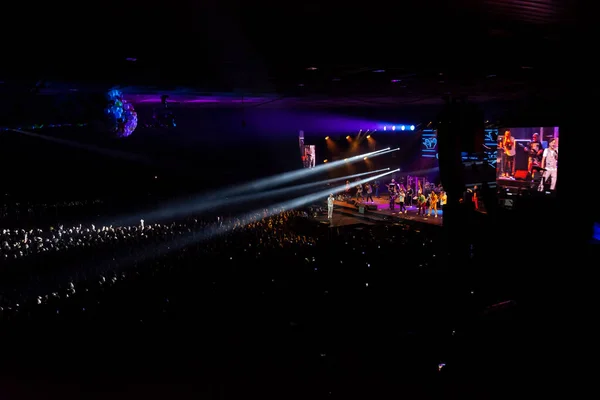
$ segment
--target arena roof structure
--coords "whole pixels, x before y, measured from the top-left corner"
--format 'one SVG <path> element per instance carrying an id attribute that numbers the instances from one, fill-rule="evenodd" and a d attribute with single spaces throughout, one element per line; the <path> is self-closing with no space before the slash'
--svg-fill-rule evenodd
<path id="1" fill-rule="evenodd" d="M 264 98 L 275 106 L 371 106 L 392 107 L 402 104 L 431 104 L 445 94 L 465 94 L 484 102 L 500 98 L 508 100 L 523 96 L 525 89 L 548 88 L 556 79 L 559 67 L 553 60 L 564 36 L 572 27 L 575 20 L 573 5 L 565 0 L 463 0 L 449 4 L 436 0 L 425 3 L 414 1 L 368 6 L 352 6 L 340 1 L 318 2 L 310 0 L 296 3 L 220 1 L 149 5 L 142 3 L 116 6 L 109 1 L 94 15 L 73 17 L 54 4 L 47 9 L 28 10 L 25 20 L 16 19 L 1 28 L 12 36 L 26 27 L 34 29 L 38 35 L 7 43 L 4 63 L 0 71 L 0 91 L 6 94 L 22 91 L 41 93 L 91 90 L 96 87 L 117 85 L 136 95 L 167 94 L 183 101 L 226 93 L 229 97 Z M 119 15 L 117 27 L 107 22 L 115 19 L 115 11 Z M 227 104 L 226 96 L 220 96 L 223 100 L 212 105 Z"/>

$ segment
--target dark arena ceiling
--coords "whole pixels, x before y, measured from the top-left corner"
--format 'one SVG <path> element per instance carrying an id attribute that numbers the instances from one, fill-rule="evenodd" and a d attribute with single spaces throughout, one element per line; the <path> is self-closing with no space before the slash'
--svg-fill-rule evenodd
<path id="1" fill-rule="evenodd" d="M 338 1 L 285 3 L 270 1 L 249 2 L 212 0 L 205 2 L 182 2 L 170 7 L 167 3 L 123 2 L 104 2 L 102 7 L 78 10 L 55 3 L 28 12 L 23 20 L 17 18 L 1 28 L 13 37 L 17 31 L 36 29 L 37 34 L 11 41 L 4 50 L 5 58 L 0 70 L 0 89 L 4 99 L 29 93 L 44 95 L 63 93 L 99 91 L 117 85 L 139 100 L 167 93 L 172 101 L 215 107 L 244 104 L 265 107 L 371 107 L 392 108 L 404 105 L 441 105 L 443 95 L 466 95 L 475 102 L 513 101 L 535 95 L 553 95 L 561 67 L 552 56 L 563 47 L 565 35 L 571 33 L 576 17 L 574 6 L 566 0 L 461 0 L 450 4 L 436 0 L 425 2 L 410 1 L 369 6 Z"/>

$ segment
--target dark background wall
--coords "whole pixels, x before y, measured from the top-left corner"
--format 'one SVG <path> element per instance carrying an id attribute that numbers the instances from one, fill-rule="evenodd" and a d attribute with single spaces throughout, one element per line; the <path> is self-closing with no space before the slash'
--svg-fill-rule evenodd
<path id="1" fill-rule="evenodd" d="M 340 169 L 332 173 L 341 176 L 357 172 L 362 168 L 413 168 L 418 159 L 420 143 L 416 132 L 388 133 L 380 131 L 373 135 L 373 140 L 350 150 L 345 135 L 355 135 L 360 128 L 372 129 L 384 123 L 418 123 L 417 118 L 411 119 L 388 112 L 309 111 L 254 107 L 242 108 L 217 108 L 175 104 L 171 106 L 176 116 L 177 126 L 169 129 L 145 127 L 151 120 L 153 108 L 161 108 L 160 104 L 135 104 L 140 124 L 132 137 L 122 139 L 111 138 L 99 130 L 94 122 L 101 118 L 104 101 L 100 95 L 71 94 L 52 96 L 28 96 L 26 101 L 16 102 L 4 108 L 2 125 L 21 128 L 41 136 L 32 137 L 5 130 L 0 133 L 0 166 L 2 170 L 2 187 L 6 193 L 35 195 L 40 198 L 81 197 L 111 193 L 121 197 L 146 193 L 193 192 L 236 183 L 301 167 L 298 132 L 304 130 L 306 144 L 317 144 L 317 161 L 322 162 L 324 158 L 334 159 L 343 154 L 356 154 L 386 147 L 400 147 L 401 151 L 389 156 L 376 158 L 363 166 L 357 165 L 350 169 Z M 324 138 L 327 134 L 338 143 L 339 154 L 326 149 Z M 88 127 L 48 127 L 48 124 L 87 122 Z M 33 129 L 33 124 L 44 125 L 44 129 Z"/>

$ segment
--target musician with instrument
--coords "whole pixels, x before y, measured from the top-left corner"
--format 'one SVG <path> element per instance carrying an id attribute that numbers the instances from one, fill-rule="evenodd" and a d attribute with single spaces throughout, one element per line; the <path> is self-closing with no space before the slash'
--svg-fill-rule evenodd
<path id="1" fill-rule="evenodd" d="M 356 187 L 356 201 L 364 201 L 363 189 L 363 185 L 359 183 L 358 183 Z"/>
<path id="2" fill-rule="evenodd" d="M 392 179 L 390 184 L 388 184 L 389 202 L 390 208 L 388 209 L 393 210 L 395 209 L 395 204 L 398 194 L 399 190 L 399 186 L 395 181 L 395 179 Z"/>
<path id="3" fill-rule="evenodd" d="M 528 154 L 528 170 L 529 174 L 532 174 L 534 167 L 540 167 L 541 163 L 542 157 L 544 150 L 543 146 L 539 138 L 539 133 L 534 133 L 531 140 L 528 145 L 524 147 L 524 151 Z"/>
<path id="4" fill-rule="evenodd" d="M 502 176 L 507 178 L 514 176 L 515 170 L 516 143 L 515 139 L 511 135 L 510 130 L 506 130 L 502 139 L 499 144 L 500 152 L 501 150 L 503 155 L 502 170 Z"/>
<path id="5" fill-rule="evenodd" d="M 370 202 L 372 203 L 374 202 L 373 197 L 373 189 L 370 183 L 368 181 L 364 186 L 366 193 L 366 202 Z"/>

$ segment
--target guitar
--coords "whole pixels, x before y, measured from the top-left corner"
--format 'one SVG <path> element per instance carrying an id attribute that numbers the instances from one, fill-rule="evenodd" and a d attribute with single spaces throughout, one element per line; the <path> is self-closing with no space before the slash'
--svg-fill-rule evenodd
<path id="1" fill-rule="evenodd" d="M 523 145 L 517 142 L 513 139 L 511 143 L 509 148 L 507 148 L 506 144 L 504 139 L 500 142 L 500 146 L 503 150 L 505 155 L 510 156 L 515 156 L 516 154 L 516 146 L 513 144 L 518 144 L 524 147 Z"/>

